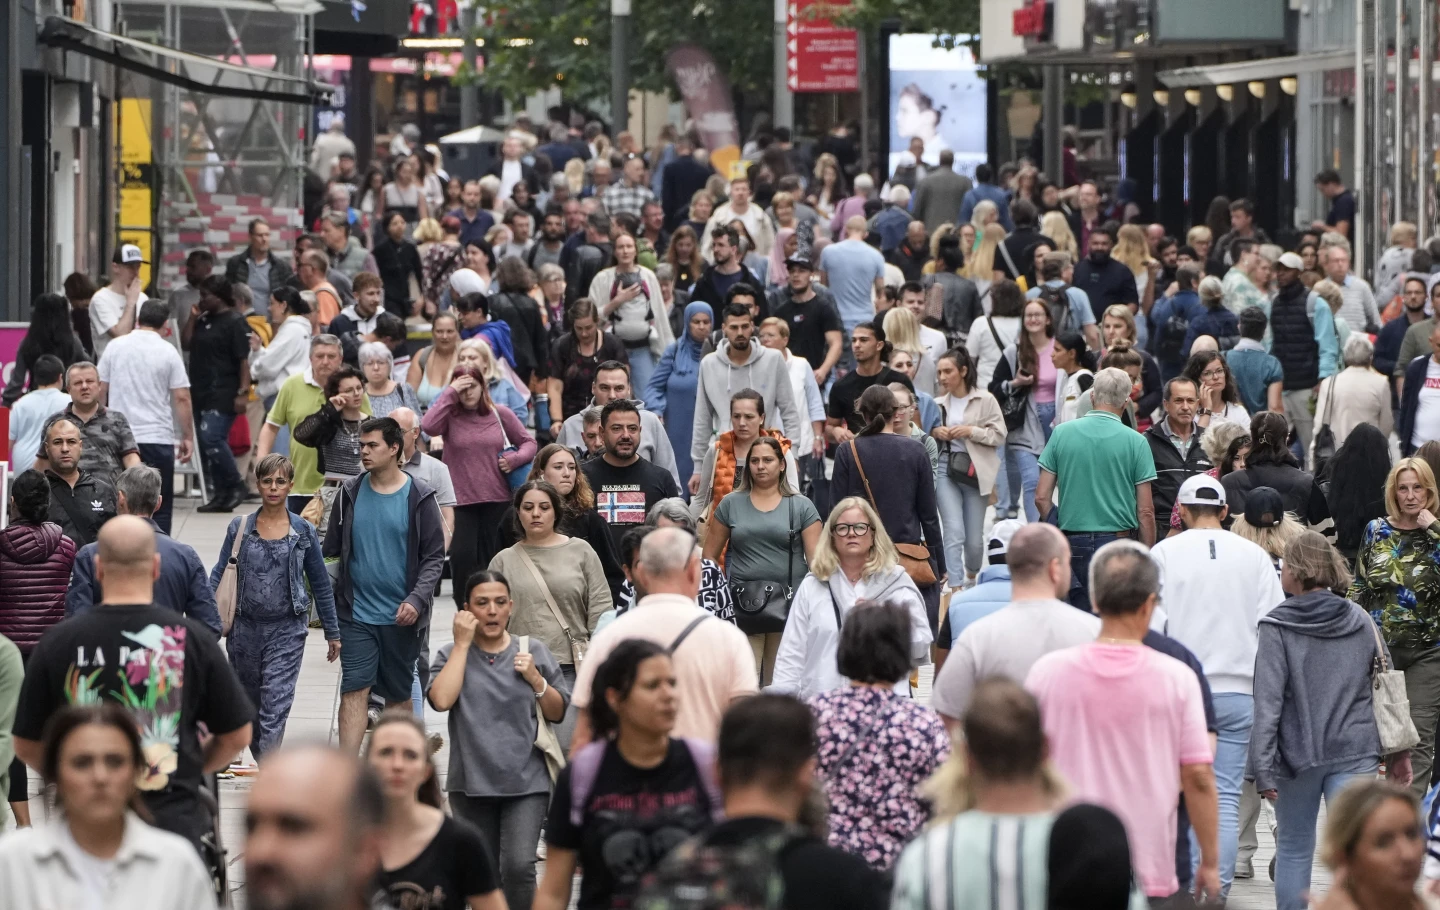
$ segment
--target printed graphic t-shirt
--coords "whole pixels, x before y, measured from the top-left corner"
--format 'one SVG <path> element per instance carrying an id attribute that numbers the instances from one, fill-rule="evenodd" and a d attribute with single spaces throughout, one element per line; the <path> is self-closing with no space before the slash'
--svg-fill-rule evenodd
<path id="1" fill-rule="evenodd" d="M 66 705 L 116 702 L 131 712 L 138 725 L 147 767 L 139 788 L 159 827 L 192 839 L 208 824 L 197 804 L 204 758 L 195 728 L 202 721 L 215 736 L 232 732 L 253 720 L 254 711 L 210 628 L 166 609 L 147 605 L 104 605 L 51 628 L 41 639 L 30 657 L 14 728 L 14 735 L 39 742 L 48 719 Z"/>
<path id="2" fill-rule="evenodd" d="M 376 905 L 411 910 L 468 910 L 469 898 L 489 894 L 500 886 L 480 832 L 469 823 L 446 815 L 436 835 L 420 854 L 404 866 L 394 870 L 381 870 L 377 878 L 379 889 Z"/>
<path id="3" fill-rule="evenodd" d="M 637 768 L 627 762 L 613 743 L 608 745 L 586 800 L 581 826 L 571 824 L 571 765 L 562 770 L 556 782 L 546 826 L 546 842 L 552 847 L 577 851 L 583 872 L 578 910 L 627 910 L 635 898 L 641 878 L 682 841 L 712 827 L 713 809 L 690 751 L 683 740 L 671 739 L 668 753 L 660 765 L 650 769 Z"/>
<path id="4" fill-rule="evenodd" d="M 642 458 L 629 466 L 617 467 L 610 464 L 600 455 L 584 463 L 582 469 L 595 496 L 597 513 L 608 525 L 616 552 L 620 552 L 620 546 L 624 533 L 632 527 L 643 523 L 651 507 L 662 499 L 679 496 L 679 491 L 672 474 Z"/>

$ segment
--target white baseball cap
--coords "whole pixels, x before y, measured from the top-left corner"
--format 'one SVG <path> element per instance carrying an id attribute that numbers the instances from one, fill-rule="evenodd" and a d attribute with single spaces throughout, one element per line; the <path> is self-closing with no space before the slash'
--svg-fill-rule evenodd
<path id="1" fill-rule="evenodd" d="M 116 264 L 134 265 L 147 264 L 139 247 L 133 244 L 123 244 L 116 249 L 111 261 Z"/>
<path id="2" fill-rule="evenodd" d="M 1300 256 L 1293 252 L 1286 252 L 1281 255 L 1277 261 L 1280 266 L 1285 268 L 1299 271 L 1304 269 L 1304 263 Z"/>
<path id="3" fill-rule="evenodd" d="M 1024 526 L 1019 519 L 1007 519 L 994 523 L 987 545 L 987 555 L 992 557 L 1006 554 L 1011 540 L 1020 528 Z"/>
<path id="4" fill-rule="evenodd" d="M 1180 505 L 1200 505 L 1217 506 L 1226 504 L 1226 497 L 1223 485 L 1216 479 L 1206 474 L 1199 474 L 1189 477 L 1182 485 L 1176 498 Z"/>

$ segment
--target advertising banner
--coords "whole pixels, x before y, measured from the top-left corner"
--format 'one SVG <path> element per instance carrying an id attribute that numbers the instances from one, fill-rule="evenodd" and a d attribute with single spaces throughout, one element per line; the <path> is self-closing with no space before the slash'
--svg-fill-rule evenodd
<path id="1" fill-rule="evenodd" d="M 743 174 L 743 166 L 740 161 L 740 136 L 728 80 L 707 51 L 699 47 L 687 44 L 674 47 L 667 56 L 667 69 L 677 83 L 687 112 L 710 155 L 711 162 L 716 171 L 730 178 Z"/>
<path id="2" fill-rule="evenodd" d="M 888 173 L 894 173 L 902 155 L 916 138 L 923 143 L 922 163 L 932 167 L 938 165 L 940 152 L 949 148 L 954 154 L 954 170 L 972 176 L 975 166 L 987 159 L 988 87 L 969 48 L 960 43 L 953 50 L 935 46 L 934 36 L 927 34 L 894 34 L 889 37 L 889 138 Z"/>
<path id="3" fill-rule="evenodd" d="M 791 92 L 855 92 L 859 90 L 859 59 L 857 34 L 855 30 L 834 26 L 829 19 L 807 16 L 807 8 L 822 5 L 823 0 L 790 0 L 787 4 L 787 81 Z M 848 5 L 848 0 L 824 4 L 832 7 Z"/>

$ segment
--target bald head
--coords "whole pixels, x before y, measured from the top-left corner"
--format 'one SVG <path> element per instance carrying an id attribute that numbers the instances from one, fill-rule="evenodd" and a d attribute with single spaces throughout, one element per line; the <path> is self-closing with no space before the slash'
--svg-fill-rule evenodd
<path id="1" fill-rule="evenodd" d="M 1048 591 L 1060 584 L 1053 576 L 1058 573 L 1063 575 L 1064 588 L 1068 591 L 1070 576 L 1069 562 L 1070 552 L 1068 542 L 1062 533 L 1054 526 L 1046 523 L 1029 523 L 1016 532 L 1009 545 L 1006 561 L 1011 573 L 1013 588 L 1041 587 Z M 1013 599 L 1022 599 L 1017 593 Z"/>
<path id="2" fill-rule="evenodd" d="M 384 795 L 376 778 L 354 757 L 323 745 L 283 749 L 267 755 L 254 784 L 247 807 L 246 883 L 249 906 L 258 910 L 279 910 L 296 907 L 335 908 L 360 905 L 356 898 L 364 895 L 379 864 L 378 834 L 383 817 Z"/>
<path id="3" fill-rule="evenodd" d="M 856 237 L 863 239 L 866 235 L 868 231 L 868 223 L 864 216 L 856 215 L 847 219 L 844 226 L 847 238 Z"/>
<path id="4" fill-rule="evenodd" d="M 674 593 L 694 598 L 699 588 L 701 566 L 695 536 L 681 528 L 668 527 L 655 530 L 646 536 L 640 548 L 635 569 L 642 583 L 641 588 L 650 593 Z"/>
<path id="5" fill-rule="evenodd" d="M 407 407 L 399 407 L 389 412 L 388 416 L 396 421 L 402 431 L 403 437 L 402 462 L 408 462 L 414 455 L 416 445 L 418 438 L 418 415 L 411 409 Z"/>
<path id="6" fill-rule="evenodd" d="M 160 562 L 156 549 L 155 532 L 147 521 L 131 515 L 121 515 L 107 521 L 99 532 L 95 562 L 96 574 L 102 586 L 102 602 L 126 604 L 151 603 L 154 579 L 158 578 Z"/>
<path id="7" fill-rule="evenodd" d="M 1191 354 L 1207 352 L 1218 352 L 1219 348 L 1217 340 L 1212 335 L 1198 335 L 1192 344 L 1191 350 Z"/>

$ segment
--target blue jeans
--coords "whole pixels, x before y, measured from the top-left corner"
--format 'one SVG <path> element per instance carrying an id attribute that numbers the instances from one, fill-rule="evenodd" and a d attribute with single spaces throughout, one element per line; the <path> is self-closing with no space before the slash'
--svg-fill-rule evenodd
<path id="1" fill-rule="evenodd" d="M 214 495 L 221 496 L 244 486 L 228 441 L 230 429 L 236 417 L 234 413 L 222 413 L 213 409 L 200 412 L 197 431 L 201 452 Z"/>
<path id="2" fill-rule="evenodd" d="M 1089 595 L 1088 578 L 1089 567 L 1095 553 L 1104 546 L 1120 538 L 1114 532 L 1064 532 L 1069 541 L 1071 552 L 1071 561 L 1072 575 L 1068 601 L 1071 605 L 1088 612 L 1092 611 Z"/>
<path id="3" fill-rule="evenodd" d="M 1227 897 L 1233 880 L 1238 847 L 1239 805 L 1248 755 L 1250 734 L 1253 723 L 1254 704 L 1253 696 L 1240 693 L 1215 693 L 1213 698 L 1217 727 L 1217 742 L 1214 766 L 1219 808 L 1218 848 L 1222 900 Z M 1192 829 L 1190 833 L 1192 872 L 1198 868 L 1200 856 L 1199 844 Z"/>
<path id="4" fill-rule="evenodd" d="M 631 348 L 627 346 L 626 352 L 628 357 L 631 374 L 630 379 L 633 398 L 642 398 L 656 366 L 656 361 L 648 345 Z"/>
<path id="5" fill-rule="evenodd" d="M 1054 429 L 1052 425 L 1056 414 L 1056 403 L 1052 401 L 1044 403 L 1035 403 L 1035 408 L 1043 430 L 1045 441 L 1048 443 Z"/>
<path id="6" fill-rule="evenodd" d="M 945 568 L 949 575 L 949 585 L 956 586 L 962 584 L 968 575 L 979 574 L 985 546 L 984 521 L 988 498 L 976 488 L 951 480 L 948 475 L 948 452 L 942 452 L 936 482 L 937 502 L 942 522 L 945 557 Z"/>
<path id="7" fill-rule="evenodd" d="M 1023 511 L 1027 522 L 1033 523 L 1039 520 L 1038 510 L 1035 504 L 1035 493 L 1039 477 L 1038 455 L 1015 446 L 1004 446 L 1005 453 L 1006 471 L 1011 490 L 1010 507 Z"/>
<path id="8" fill-rule="evenodd" d="M 288 426 L 279 426 L 274 444 L 271 449 L 271 453 L 289 456 L 289 446 L 290 438 Z M 267 397 L 263 401 L 267 417 L 278 397 L 278 393 Z"/>
<path id="9" fill-rule="evenodd" d="M 169 535 L 171 531 L 173 510 L 175 454 L 175 446 L 150 443 L 137 443 L 138 453 L 142 463 L 158 470 L 161 476 L 161 503 L 159 509 L 153 514 L 153 519 L 162 532 Z"/>
<path id="10" fill-rule="evenodd" d="M 1322 795 L 1327 806 L 1353 781 L 1373 777 L 1378 767 L 1378 759 L 1370 758 L 1342 764 L 1317 767 L 1301 773 L 1291 780 L 1277 780 L 1277 799 L 1274 805 L 1277 826 L 1275 890 L 1277 910 L 1306 910 L 1315 848 L 1317 816 Z"/>

